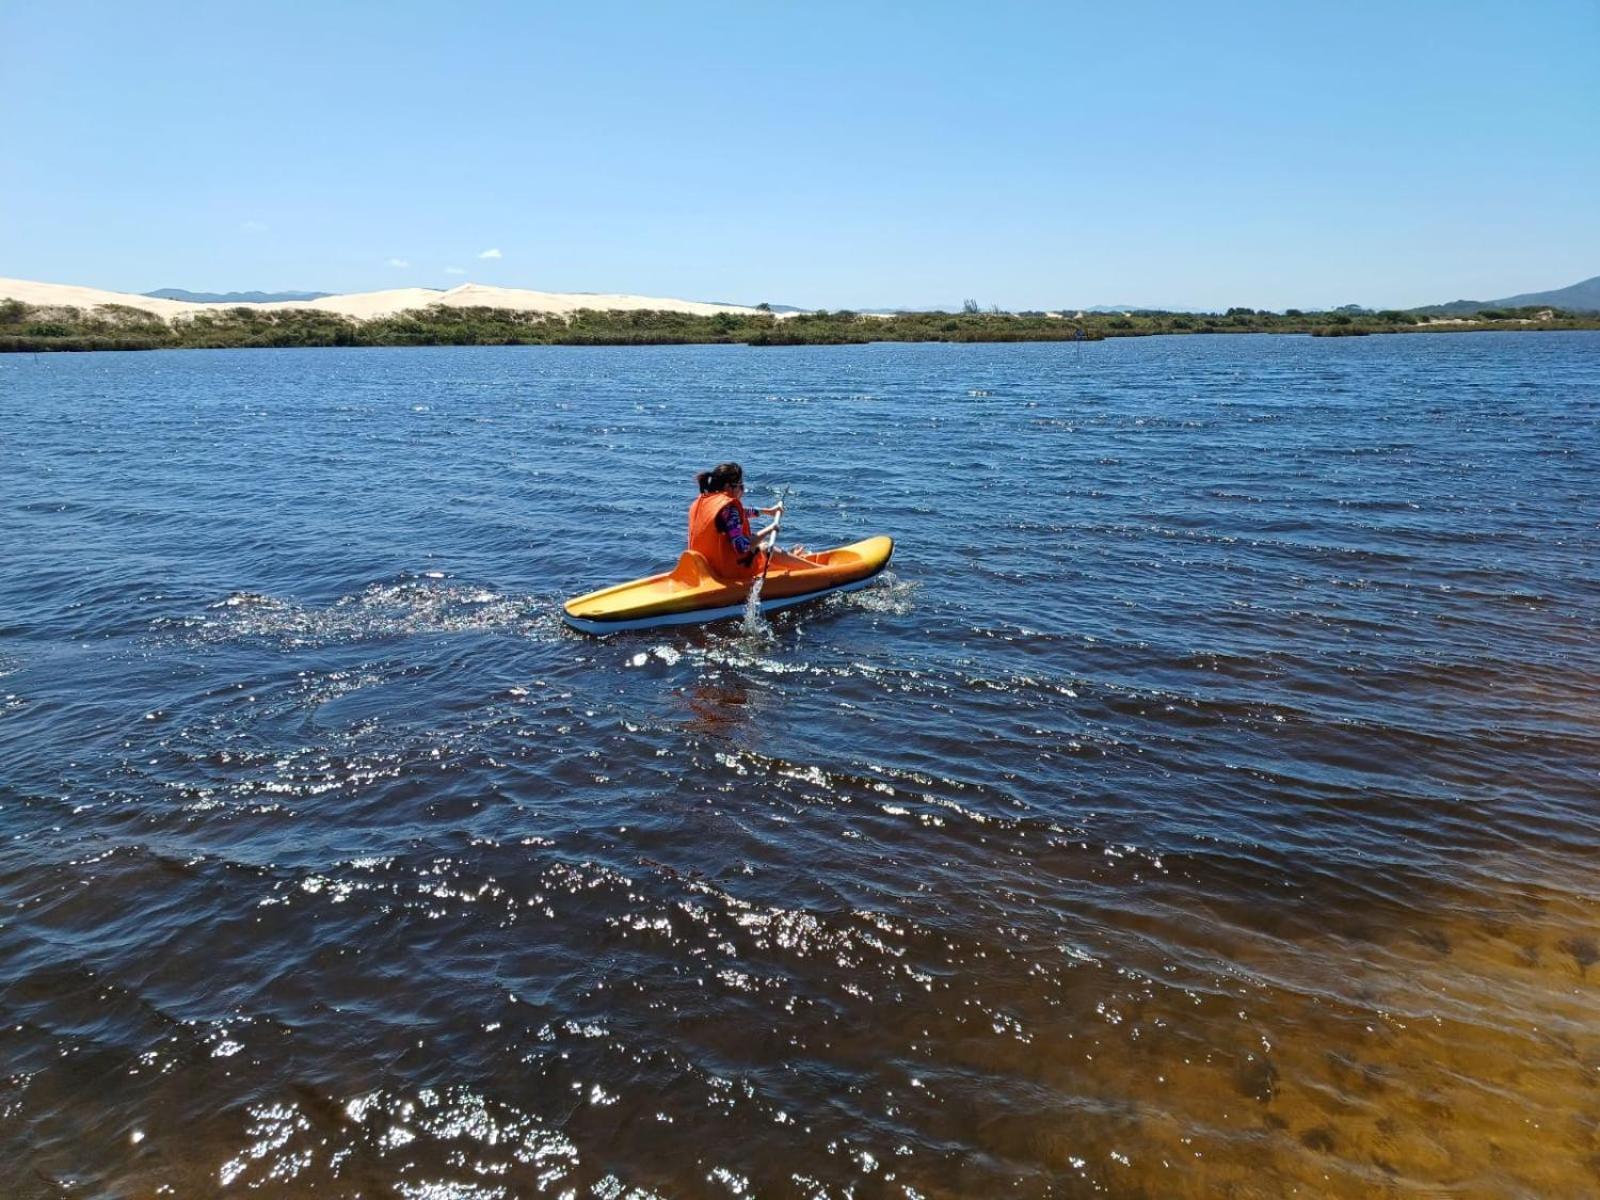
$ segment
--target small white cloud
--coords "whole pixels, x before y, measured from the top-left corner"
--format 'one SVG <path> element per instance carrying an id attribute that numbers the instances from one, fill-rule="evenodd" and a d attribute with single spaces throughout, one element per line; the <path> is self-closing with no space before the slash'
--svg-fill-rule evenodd
<path id="1" fill-rule="evenodd" d="M 253 219 L 242 222 L 240 227 L 242 231 L 249 233 L 262 233 L 267 231 L 269 227 L 266 223 Z"/>
<path id="2" fill-rule="evenodd" d="M 477 257 L 481 260 L 498 260 L 503 258 L 502 252 L 497 248 L 491 248 L 480 253 Z"/>
<path id="3" fill-rule="evenodd" d="M 450 275 L 454 275 L 458 276 L 466 274 L 465 270 L 461 268 L 452 266 L 444 268 L 444 273 Z"/>
<path id="4" fill-rule="evenodd" d="M 396 268 L 405 268 L 411 266 L 410 261 L 395 257 L 387 260 L 387 265 Z"/>

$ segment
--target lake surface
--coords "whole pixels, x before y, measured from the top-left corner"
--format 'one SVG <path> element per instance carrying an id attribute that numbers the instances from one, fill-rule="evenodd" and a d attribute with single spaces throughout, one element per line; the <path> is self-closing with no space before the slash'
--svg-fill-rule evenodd
<path id="1" fill-rule="evenodd" d="M 0 357 L 0 1195 L 29 1196 L 788 1197 L 1594 1196 L 1600 1186 L 1600 334 L 1158 338 L 1077 345 L 243 351 Z M 592 640 L 562 627 L 561 598 L 671 565 L 698 469 L 738 458 L 760 502 L 791 486 L 786 534 L 817 548 L 889 532 L 898 553 L 880 585 L 743 630 L 738 624 Z"/>

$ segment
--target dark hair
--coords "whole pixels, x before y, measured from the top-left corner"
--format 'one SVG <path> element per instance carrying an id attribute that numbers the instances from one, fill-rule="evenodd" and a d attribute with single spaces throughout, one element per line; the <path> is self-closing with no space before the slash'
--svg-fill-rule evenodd
<path id="1" fill-rule="evenodd" d="M 739 463 L 727 462 L 718 465 L 711 470 L 698 473 L 697 482 L 701 493 L 717 492 L 742 483 L 743 473 Z"/>

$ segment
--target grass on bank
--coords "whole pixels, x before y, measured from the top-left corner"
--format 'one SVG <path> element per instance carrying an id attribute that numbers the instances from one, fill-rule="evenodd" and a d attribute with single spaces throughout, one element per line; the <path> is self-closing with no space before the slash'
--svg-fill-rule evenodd
<path id="1" fill-rule="evenodd" d="M 568 316 L 501 309 L 432 307 L 364 321 L 314 310 L 261 311 L 246 307 L 227 307 L 168 320 L 136 308 L 112 304 L 94 309 L 31 306 L 15 300 L 0 301 L 0 352 L 343 346 L 736 344 L 779 346 L 881 342 L 996 342 L 1098 340 L 1109 337 L 1163 334 L 1292 333 L 1319 336 L 1355 336 L 1380 333 L 1498 329 L 1600 329 L 1600 314 L 1572 314 L 1550 309 L 1487 310 L 1472 317 L 1438 320 L 1398 311 L 1268 312 L 1236 307 L 1222 314 L 1154 312 L 1065 314 L 983 312 L 970 305 L 961 313 L 927 312 L 872 316 L 847 311 L 803 313 L 780 319 L 766 312 L 704 316 L 662 311 L 580 311 Z"/>

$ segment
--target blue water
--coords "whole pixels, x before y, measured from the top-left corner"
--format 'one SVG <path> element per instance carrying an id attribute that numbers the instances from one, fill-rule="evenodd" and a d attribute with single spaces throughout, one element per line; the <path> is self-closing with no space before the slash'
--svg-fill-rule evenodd
<path id="1" fill-rule="evenodd" d="M 1584 1195 L 1600 1188 L 1593 1137 L 1600 1053 L 1594 878 L 1600 789 L 1600 334 L 1526 333 L 1347 338 L 1189 337 L 1077 345 L 336 350 L 0 356 L 0 835 L 0 1193 L 495 1196 L 1369 1195 L 1378 1189 L 1452 1188 L 1479 1195 Z M 590 640 L 560 624 L 562 598 L 667 567 L 679 551 L 695 471 L 741 460 L 759 503 L 790 487 L 785 535 L 818 548 L 889 532 L 898 543 L 890 575 L 868 591 L 776 616 L 754 634 L 736 624 Z"/>

